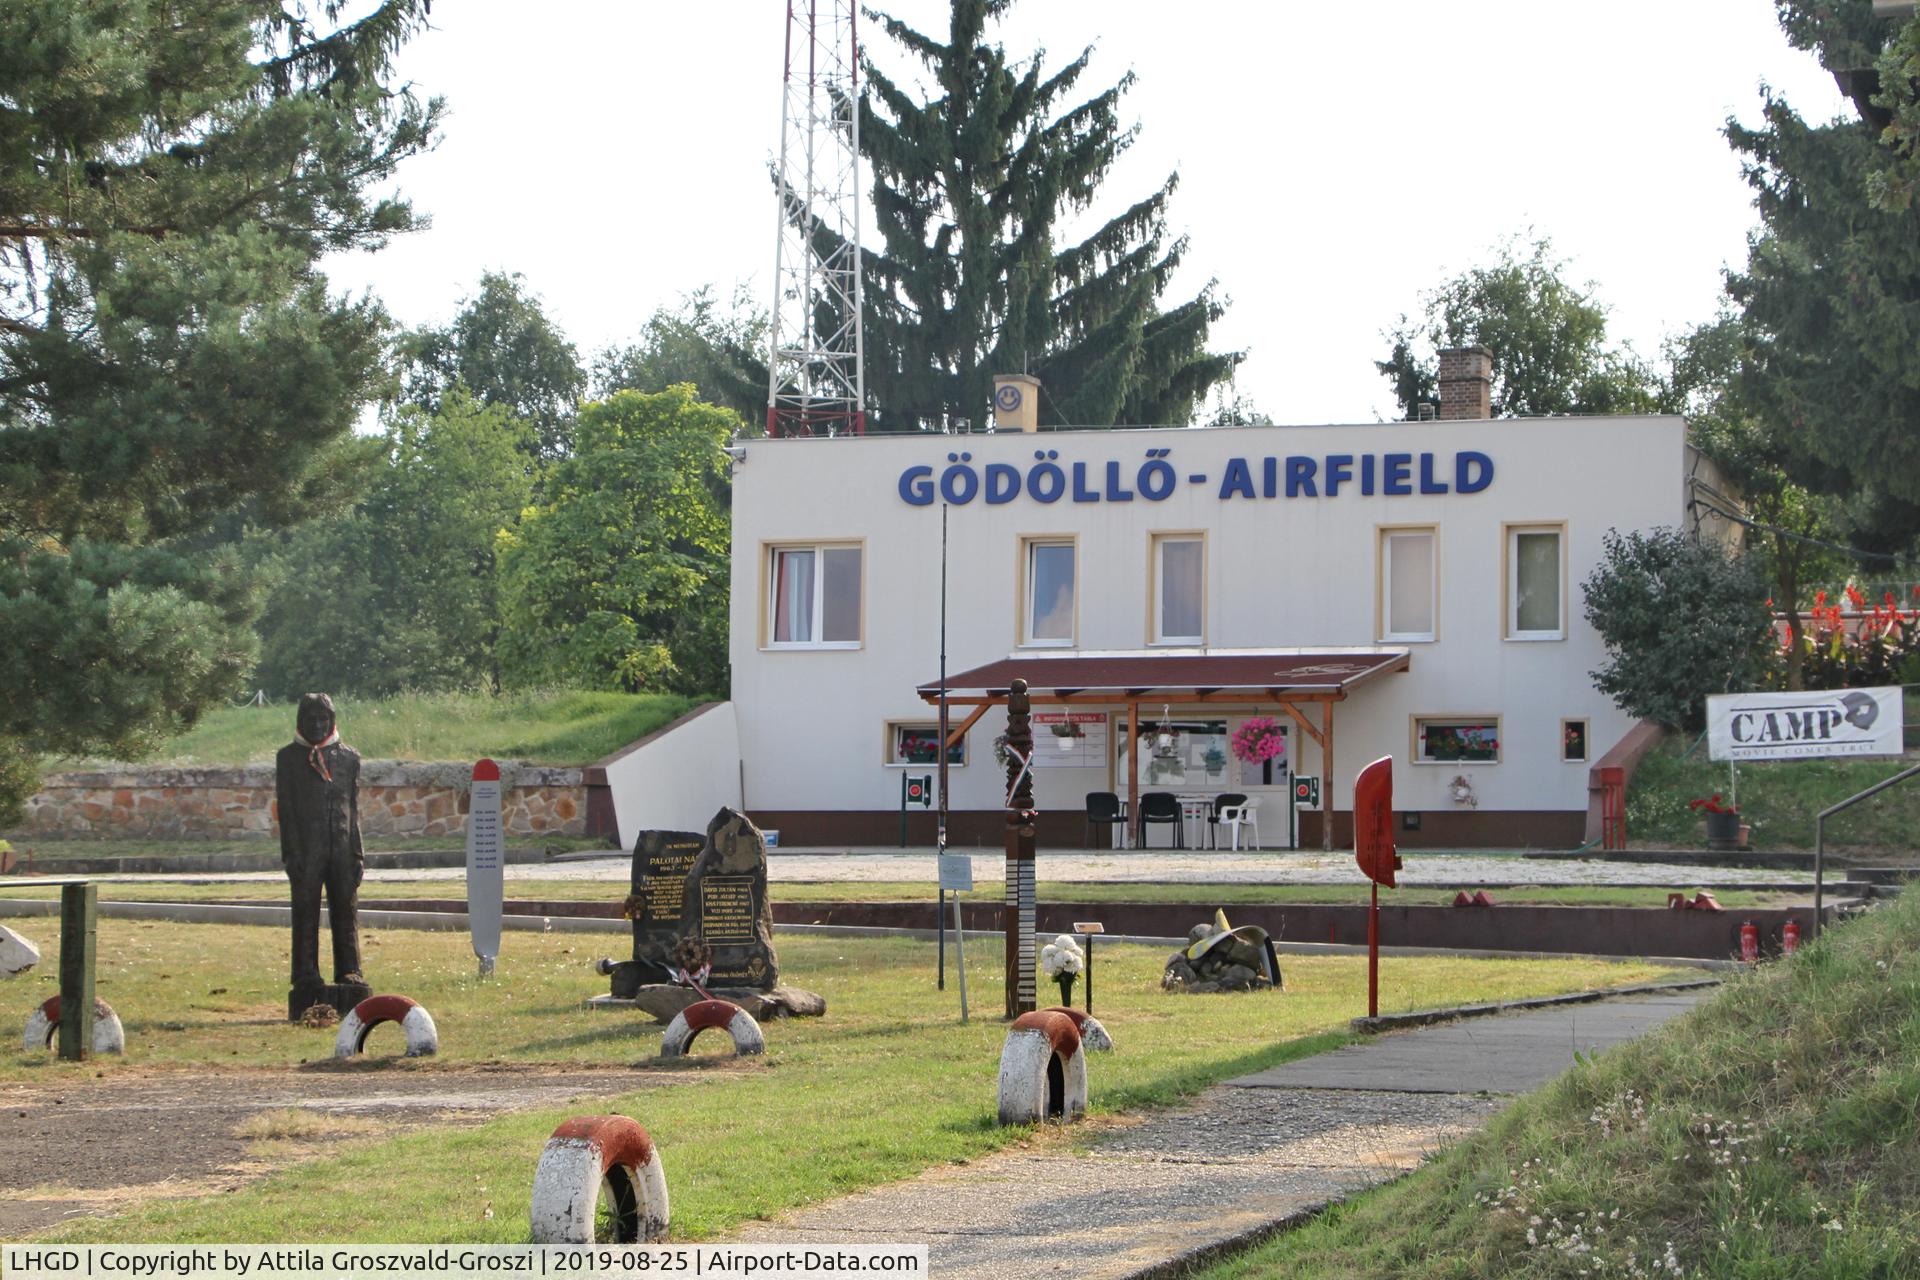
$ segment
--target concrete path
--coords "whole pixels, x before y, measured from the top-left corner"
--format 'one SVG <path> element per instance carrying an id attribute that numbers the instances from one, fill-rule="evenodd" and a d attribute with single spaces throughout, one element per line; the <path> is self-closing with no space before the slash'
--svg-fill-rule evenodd
<path id="1" fill-rule="evenodd" d="M 1183 1108 L 1155 1113 L 1140 1123 L 1110 1123 L 1078 1151 L 1048 1141 L 830 1202 L 736 1233 L 744 1241 L 812 1244 L 905 1242 L 929 1244 L 934 1275 L 979 1280 L 1054 1275 L 1080 1280 L 1117 1280 L 1229 1243 L 1403 1174 L 1442 1147 L 1481 1126 L 1516 1093 L 1537 1088 L 1574 1064 L 1574 1051 L 1589 1053 L 1632 1038 L 1693 1007 L 1703 996 L 1683 993 L 1504 1015 L 1392 1034 L 1214 1087 Z M 1090 1061 L 1091 1085 L 1098 1097 L 1100 1058 Z"/>

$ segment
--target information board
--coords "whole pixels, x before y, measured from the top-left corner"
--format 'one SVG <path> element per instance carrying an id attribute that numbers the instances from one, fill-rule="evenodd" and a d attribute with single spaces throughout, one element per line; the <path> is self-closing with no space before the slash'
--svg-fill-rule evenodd
<path id="1" fill-rule="evenodd" d="M 1106 769 L 1108 724 L 1105 711 L 1034 710 L 1030 716 L 1034 739 L 1033 768 L 1038 769 L 1071 768 Z"/>

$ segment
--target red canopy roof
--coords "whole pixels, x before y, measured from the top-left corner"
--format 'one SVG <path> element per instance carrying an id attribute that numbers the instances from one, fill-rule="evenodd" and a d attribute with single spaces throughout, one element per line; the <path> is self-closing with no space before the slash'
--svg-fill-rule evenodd
<path id="1" fill-rule="evenodd" d="M 1255 652 L 1016 655 L 950 676 L 947 683 L 949 697 L 1005 697 L 1014 678 L 1025 679 L 1033 697 L 1080 697 L 1086 701 L 1153 700 L 1176 701 L 1229 693 L 1271 698 L 1286 695 L 1340 695 L 1379 676 L 1409 669 L 1409 652 L 1398 648 L 1336 652 Z M 938 700 L 940 685 L 937 681 L 919 686 L 918 691 L 926 701 Z"/>

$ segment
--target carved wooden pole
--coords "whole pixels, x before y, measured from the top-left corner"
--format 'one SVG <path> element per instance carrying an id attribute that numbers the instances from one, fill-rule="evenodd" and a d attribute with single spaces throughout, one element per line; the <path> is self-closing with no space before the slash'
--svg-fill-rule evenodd
<path id="1" fill-rule="evenodd" d="M 1035 822 L 1031 762 L 1033 743 L 1027 682 L 1016 678 L 1011 684 L 1008 701 L 1005 931 L 1006 935 L 1006 1016 L 1011 1019 L 1036 1009 L 1035 941 L 1036 917 L 1035 868 Z"/>

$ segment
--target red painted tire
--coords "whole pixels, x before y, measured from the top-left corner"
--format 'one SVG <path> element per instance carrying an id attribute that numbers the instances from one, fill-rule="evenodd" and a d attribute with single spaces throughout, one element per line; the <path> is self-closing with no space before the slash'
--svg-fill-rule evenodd
<path id="1" fill-rule="evenodd" d="M 341 1023 L 337 1033 L 334 1054 L 335 1058 L 349 1058 L 362 1053 L 370 1031 L 380 1023 L 393 1022 L 400 1024 L 406 1036 L 406 1058 L 436 1054 L 438 1046 L 437 1029 L 428 1011 L 416 1002 L 404 996 L 382 995 L 370 997 L 358 1003 Z"/>
<path id="2" fill-rule="evenodd" d="M 693 1039 L 703 1029 L 724 1029 L 731 1035 L 738 1056 L 761 1055 L 765 1050 L 764 1036 L 757 1021 L 741 1007 L 725 1000 L 711 999 L 692 1004 L 677 1014 L 663 1034 L 660 1054 L 661 1058 L 677 1058 L 685 1055 Z"/>
<path id="3" fill-rule="evenodd" d="M 60 997 L 56 995 L 46 1000 L 31 1013 L 25 1022 L 22 1044 L 24 1050 L 30 1052 L 55 1048 L 60 1018 Z M 124 1029 L 116 1014 L 106 1002 L 95 998 L 91 1053 L 96 1054 L 123 1054 L 125 1045 Z"/>
<path id="4" fill-rule="evenodd" d="M 600 1194 L 604 1185 L 612 1202 L 611 1243 L 634 1243 L 665 1240 L 669 1227 L 669 1205 L 665 1178 L 659 1155 L 645 1129 L 629 1117 L 615 1115 L 592 1115 L 572 1118 L 556 1128 L 543 1149 L 535 1174 L 530 1210 L 532 1241 L 537 1244 L 594 1244 Z"/>
<path id="5" fill-rule="evenodd" d="M 1043 1012 L 1063 1014 L 1073 1021 L 1080 1035 L 1082 1048 L 1088 1052 L 1111 1052 L 1114 1048 L 1113 1040 L 1102 1024 L 1085 1011 L 1062 1006 L 1049 1008 Z"/>

